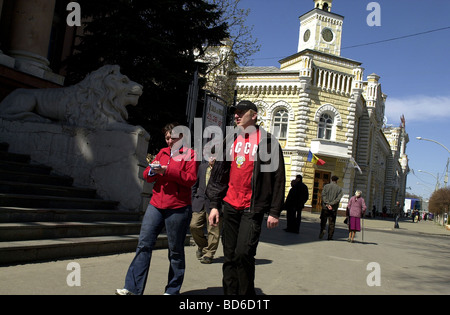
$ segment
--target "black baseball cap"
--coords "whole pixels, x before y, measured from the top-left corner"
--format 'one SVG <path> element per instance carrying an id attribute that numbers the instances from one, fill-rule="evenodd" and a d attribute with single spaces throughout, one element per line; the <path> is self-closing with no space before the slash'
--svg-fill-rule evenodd
<path id="1" fill-rule="evenodd" d="M 251 110 L 249 109 L 256 111 L 254 112 L 258 112 L 257 106 L 253 103 L 252 102 L 247 100 L 244 100 L 240 102 L 235 106 L 232 106 L 231 108 L 233 112 L 236 110 L 240 110 L 244 111 Z"/>

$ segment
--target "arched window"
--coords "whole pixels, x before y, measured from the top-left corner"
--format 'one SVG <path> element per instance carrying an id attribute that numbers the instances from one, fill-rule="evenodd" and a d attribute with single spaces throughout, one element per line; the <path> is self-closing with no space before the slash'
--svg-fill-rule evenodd
<path id="1" fill-rule="evenodd" d="M 324 139 L 331 140 L 333 127 L 333 122 L 334 124 L 333 117 L 328 113 L 323 113 L 320 117 L 318 128 L 318 138 Z"/>
<path id="2" fill-rule="evenodd" d="M 288 125 L 289 115 L 287 110 L 283 109 L 281 109 L 276 112 L 273 117 L 273 134 L 276 138 L 281 139 L 286 139 L 287 137 Z"/>

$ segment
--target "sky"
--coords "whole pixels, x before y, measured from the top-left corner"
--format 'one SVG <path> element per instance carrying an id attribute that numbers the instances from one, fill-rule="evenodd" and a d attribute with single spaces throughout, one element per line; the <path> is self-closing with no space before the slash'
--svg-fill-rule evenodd
<path id="1" fill-rule="evenodd" d="M 361 62 L 364 69 L 364 78 L 373 73 L 379 74 L 383 93 L 387 95 L 386 114 L 388 125 L 399 126 L 401 114 L 406 118 L 406 131 L 409 136 L 406 152 L 408 156 L 410 171 L 407 182 L 407 192 L 421 196 L 426 199 L 430 197 L 434 190 L 438 179 L 442 188 L 444 184 L 444 177 L 450 153 L 440 145 L 429 141 L 417 140 L 416 137 L 435 140 L 450 150 L 450 86 L 450 0 L 377 0 L 380 10 L 380 26 L 368 26 L 367 19 L 374 9 L 368 10 L 369 0 L 333 0 L 331 12 L 344 16 L 341 56 Z M 241 8 L 251 9 L 246 24 L 253 27 L 253 35 L 261 46 L 260 51 L 252 56 L 252 66 L 280 66 L 278 61 L 297 52 L 300 22 L 299 17 L 314 8 L 314 0 L 241 0 Z M 390 41 L 367 45 L 363 45 L 386 40 Z M 407 36 L 406 38 L 389 40 Z M 421 33 L 425 34 L 410 36 Z"/>

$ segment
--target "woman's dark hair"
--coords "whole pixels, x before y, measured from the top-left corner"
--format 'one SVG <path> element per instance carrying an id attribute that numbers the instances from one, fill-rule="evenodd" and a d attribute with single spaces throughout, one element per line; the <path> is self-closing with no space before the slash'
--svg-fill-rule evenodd
<path id="1" fill-rule="evenodd" d="M 168 132 L 170 132 L 171 133 L 174 128 L 180 125 L 178 124 L 180 123 L 175 122 L 171 122 L 173 123 L 170 123 L 166 125 L 165 126 L 162 130 L 162 131 L 164 135 Z"/>

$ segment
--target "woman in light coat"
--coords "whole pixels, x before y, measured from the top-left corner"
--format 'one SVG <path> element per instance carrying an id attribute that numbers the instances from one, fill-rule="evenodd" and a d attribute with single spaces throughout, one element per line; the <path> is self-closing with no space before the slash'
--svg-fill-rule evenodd
<path id="1" fill-rule="evenodd" d="M 350 200 L 348 206 L 348 214 L 349 218 L 348 222 L 349 226 L 349 237 L 348 241 L 353 243 L 356 232 L 361 230 L 360 219 L 364 214 L 367 208 L 364 200 L 361 196 L 361 191 L 357 190 L 354 195 Z"/>

